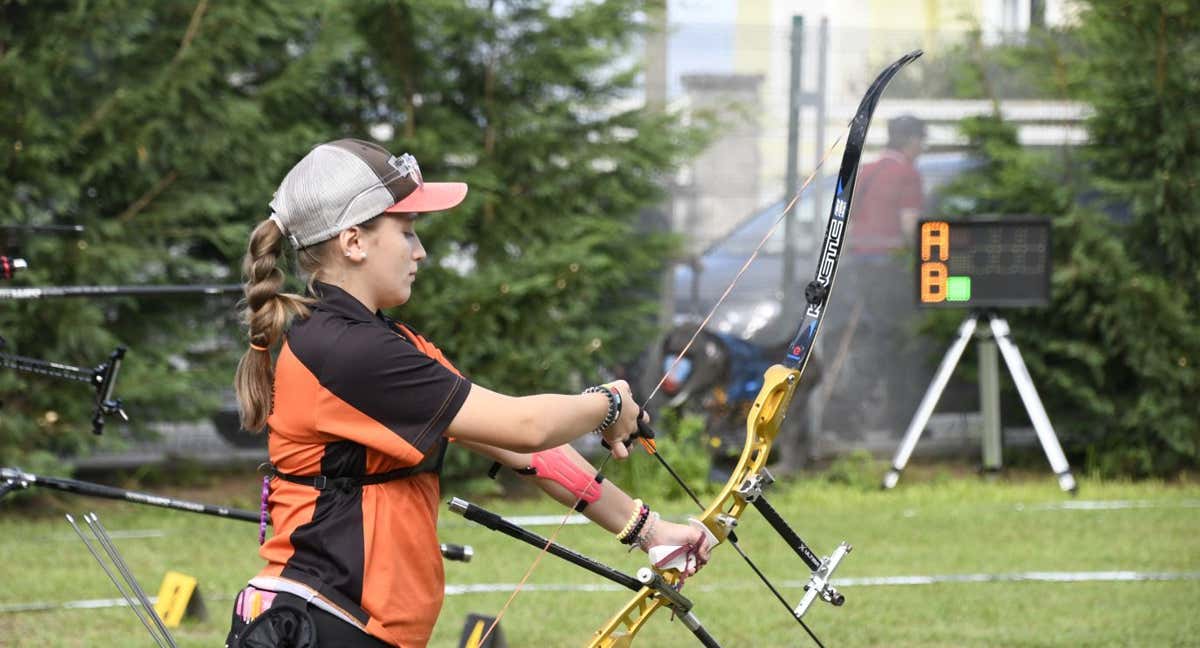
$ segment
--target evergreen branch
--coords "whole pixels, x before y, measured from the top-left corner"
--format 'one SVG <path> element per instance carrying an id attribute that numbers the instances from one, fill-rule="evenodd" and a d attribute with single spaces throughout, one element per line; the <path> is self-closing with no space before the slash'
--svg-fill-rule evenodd
<path id="1" fill-rule="evenodd" d="M 124 92 L 124 87 L 118 87 L 113 93 L 101 103 L 77 129 L 73 138 L 72 144 L 77 143 L 94 130 L 99 123 L 112 109 L 116 103 L 116 101 Z"/>
<path id="2" fill-rule="evenodd" d="M 117 218 L 120 222 L 127 222 L 143 210 L 156 198 L 172 184 L 176 181 L 179 175 L 177 171 L 173 169 L 165 175 L 149 190 L 123 211 Z"/>
<path id="3" fill-rule="evenodd" d="M 72 142 L 77 142 L 92 132 L 104 117 L 111 112 L 117 101 L 124 93 L 124 88 L 118 87 L 113 94 L 106 98 L 78 128 Z M 171 64 L 174 65 L 182 56 L 188 48 L 198 32 L 201 20 L 207 8 L 208 0 L 200 0 L 192 14 L 189 24 L 178 50 L 172 59 Z"/>
<path id="4" fill-rule="evenodd" d="M 199 0 L 196 7 L 193 12 L 186 31 L 179 48 L 172 60 L 173 65 L 181 58 L 188 48 L 198 32 L 201 20 L 207 8 L 208 0 Z"/>

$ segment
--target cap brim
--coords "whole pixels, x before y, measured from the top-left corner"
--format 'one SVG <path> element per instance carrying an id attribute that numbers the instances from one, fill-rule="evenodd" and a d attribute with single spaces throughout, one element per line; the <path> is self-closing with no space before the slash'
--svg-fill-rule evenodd
<path id="1" fill-rule="evenodd" d="M 444 210 L 452 208 L 461 203 L 467 194 L 468 186 L 464 183 L 432 183 L 426 182 L 406 197 L 384 211 L 392 213 L 431 212 Z"/>

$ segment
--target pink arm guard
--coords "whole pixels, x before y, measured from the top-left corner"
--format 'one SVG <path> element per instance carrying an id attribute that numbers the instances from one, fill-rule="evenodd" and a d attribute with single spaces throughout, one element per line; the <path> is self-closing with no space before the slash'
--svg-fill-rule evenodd
<path id="1" fill-rule="evenodd" d="M 562 446 L 552 449 L 533 453 L 531 457 L 531 472 L 525 473 L 553 481 L 564 487 L 580 501 L 575 510 L 582 510 L 587 505 L 599 499 L 602 489 L 603 476 L 599 474 L 592 475 L 574 462 Z"/>

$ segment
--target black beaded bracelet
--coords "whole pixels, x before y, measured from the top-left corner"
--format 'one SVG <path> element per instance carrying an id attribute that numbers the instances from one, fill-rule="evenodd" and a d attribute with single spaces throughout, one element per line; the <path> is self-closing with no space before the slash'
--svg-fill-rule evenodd
<path id="1" fill-rule="evenodd" d="M 609 407 L 606 415 L 604 419 L 593 431 L 594 434 L 602 434 L 620 417 L 622 406 L 622 399 L 620 393 L 615 389 L 605 385 L 600 385 L 587 388 L 583 393 L 601 393 L 605 394 L 609 401 Z"/>
<path id="2" fill-rule="evenodd" d="M 626 536 L 618 539 L 623 544 L 632 544 L 636 541 L 641 530 L 650 516 L 650 509 L 647 505 L 643 505 L 640 510 L 638 520 Z"/>

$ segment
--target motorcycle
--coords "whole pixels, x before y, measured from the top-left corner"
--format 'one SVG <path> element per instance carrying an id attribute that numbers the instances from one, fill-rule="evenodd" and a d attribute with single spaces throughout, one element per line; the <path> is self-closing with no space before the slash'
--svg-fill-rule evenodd
<path id="1" fill-rule="evenodd" d="M 660 345 L 662 364 L 660 372 L 666 374 L 660 391 L 667 399 L 665 406 L 683 412 L 701 415 L 705 422 L 704 434 L 711 453 L 710 479 L 720 482 L 727 480 L 745 444 L 746 422 L 749 410 L 762 386 L 764 373 L 784 352 L 785 343 L 763 347 L 732 332 L 702 331 L 691 346 L 686 347 L 697 327 L 697 322 L 684 321 L 672 328 L 664 337 Z M 808 449 L 807 418 L 801 408 L 820 379 L 821 367 L 818 357 L 811 357 L 794 402 L 799 404 L 785 420 L 776 445 L 780 453 L 774 459 L 773 470 L 780 475 L 794 472 L 807 463 Z"/>

